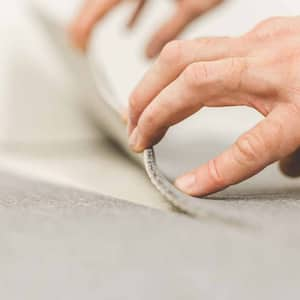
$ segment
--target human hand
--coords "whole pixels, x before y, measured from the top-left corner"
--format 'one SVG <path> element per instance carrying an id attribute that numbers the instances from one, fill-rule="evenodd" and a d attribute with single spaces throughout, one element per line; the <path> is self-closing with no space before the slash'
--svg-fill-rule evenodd
<path id="1" fill-rule="evenodd" d="M 187 41 L 173 41 L 166 46 L 153 66 L 148 72 L 131 95 L 129 107 L 129 121 L 130 147 L 138 153 L 159 142 L 170 127 L 180 122 L 204 107 L 247 106 L 255 109 L 266 117 L 252 129 L 244 134 L 227 150 L 207 163 L 177 179 L 175 183 L 178 188 L 190 195 L 201 196 L 216 192 L 246 179 L 256 174 L 273 162 L 283 159 L 282 170 L 290 175 L 299 175 L 299 153 L 285 159 L 300 147 L 300 17 L 277 17 L 263 22 L 250 32 L 240 37 L 232 38 L 212 38 Z M 298 157 L 298 173 L 290 168 Z"/>
<path id="2" fill-rule="evenodd" d="M 146 50 L 146 55 L 150 58 L 157 55 L 165 44 L 180 34 L 184 29 L 188 25 L 196 18 L 213 8 L 224 0 L 176 0 L 176 9 L 173 15 L 154 35 L 151 39 Z M 70 27 L 70 31 L 71 39 L 78 48 L 85 51 L 91 34 L 96 24 L 115 7 L 123 1 L 121 0 L 85 0 L 84 5 L 77 16 L 72 23 Z M 129 28 L 134 25 L 146 3 L 147 0 L 136 0 L 137 4 L 136 8 L 128 24 Z"/>

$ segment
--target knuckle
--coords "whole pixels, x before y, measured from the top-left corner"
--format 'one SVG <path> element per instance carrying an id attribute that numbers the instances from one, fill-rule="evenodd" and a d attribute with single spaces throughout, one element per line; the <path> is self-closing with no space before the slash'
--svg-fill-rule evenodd
<path id="1" fill-rule="evenodd" d="M 160 61 L 169 66 L 171 65 L 171 66 L 175 64 L 181 64 L 184 58 L 184 42 L 182 41 L 177 40 L 169 42 L 165 45 L 159 57 Z"/>
<path id="2" fill-rule="evenodd" d="M 152 139 L 159 136 L 164 135 L 164 134 L 170 126 L 170 118 L 169 120 L 167 116 L 169 109 L 169 107 L 163 108 L 165 107 L 161 106 L 160 105 L 159 110 L 154 108 L 144 112 L 141 117 L 138 123 L 139 132 L 144 136 L 149 138 Z M 158 117 L 158 113 L 160 114 Z"/>
<path id="3" fill-rule="evenodd" d="M 284 30 L 283 22 L 284 18 L 282 17 L 271 17 L 259 23 L 248 35 L 253 38 L 259 40 L 263 40 L 269 37 L 269 38 L 273 37 L 273 35 L 280 31 Z"/>
<path id="4" fill-rule="evenodd" d="M 239 163 L 247 166 L 252 165 L 260 161 L 264 161 L 273 162 L 283 157 L 285 153 L 286 147 L 282 147 L 283 128 L 281 123 L 275 120 L 269 119 L 265 119 L 264 123 L 261 123 L 255 128 L 255 132 L 250 132 L 246 134 L 237 140 L 233 149 L 233 155 L 235 160 Z"/>
<path id="5" fill-rule="evenodd" d="M 254 29 L 254 31 L 258 31 L 263 30 L 273 29 L 276 24 L 281 23 L 283 18 L 281 17 L 271 17 L 259 23 L 258 24 Z"/>
<path id="6" fill-rule="evenodd" d="M 202 83 L 208 80 L 208 70 L 206 64 L 202 63 L 193 63 L 187 67 L 183 73 L 183 78 L 186 85 L 191 88 L 194 88 L 198 86 Z"/>
<path id="7" fill-rule="evenodd" d="M 227 84 L 227 88 L 232 91 L 235 91 L 240 89 L 241 88 L 243 75 L 246 71 L 248 67 L 248 65 L 246 59 L 242 58 L 230 58 L 230 59 L 227 71 L 227 76 L 225 76 L 228 80 Z"/>
<path id="8" fill-rule="evenodd" d="M 218 161 L 216 159 L 212 159 L 214 160 L 209 161 L 208 166 L 208 172 L 210 179 L 211 179 L 214 186 L 221 187 L 226 186 L 226 181 L 224 177 L 220 172 L 218 165 Z"/>
<path id="9" fill-rule="evenodd" d="M 272 17 L 268 18 L 265 20 L 261 22 L 257 25 L 257 28 L 262 28 L 268 26 L 272 26 L 276 23 L 281 22 L 283 18 L 278 16 L 274 16 L 276 17 Z"/>
<path id="10" fill-rule="evenodd" d="M 254 163 L 258 160 L 260 154 L 263 149 L 260 148 L 260 142 L 258 138 L 254 135 L 250 133 L 245 135 L 238 139 L 234 146 L 233 151 L 234 158 L 239 164 L 248 166 Z"/>
<path id="11" fill-rule="evenodd" d="M 147 132 L 155 130 L 156 126 L 156 119 L 154 114 L 150 112 L 142 116 L 142 117 L 138 123 L 139 131 L 143 133 L 147 133 Z"/>

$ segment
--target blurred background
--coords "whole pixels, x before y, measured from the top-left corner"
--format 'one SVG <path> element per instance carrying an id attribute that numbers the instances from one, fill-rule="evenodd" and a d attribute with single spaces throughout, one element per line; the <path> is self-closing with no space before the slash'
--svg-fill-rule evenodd
<path id="1" fill-rule="evenodd" d="M 34 16 L 32 6 L 38 7 L 46 13 L 64 28 L 75 14 L 81 1 L 75 0 L 62 1 L 50 0 L 27 1 L 23 0 L 0 0 L 0 167 L 16 172 L 54 182 L 94 191 L 158 208 L 169 209 L 167 205 L 153 188 L 141 169 L 132 163 L 110 143 L 90 121 L 83 108 L 85 101 L 85 95 L 69 73 L 49 39 Z M 124 3 L 99 25 L 93 36 L 90 50 L 94 59 L 102 62 L 115 90 L 117 95 L 125 105 L 130 92 L 151 62 L 147 61 L 144 57 L 145 44 L 154 28 L 160 24 L 172 8 L 172 1 L 152 0 L 135 30 L 129 31 L 124 27 L 133 7 L 131 3 Z M 287 15 L 300 13 L 300 5 L 297 0 L 283 1 L 262 1 L 228 0 L 222 6 L 195 22 L 182 37 L 188 38 L 217 35 L 239 35 L 250 29 L 258 22 L 273 15 Z M 228 120 L 223 118 L 224 111 L 207 112 L 201 116 L 213 135 L 225 133 L 234 137 L 250 126 L 259 118 L 256 113 L 236 109 Z"/>

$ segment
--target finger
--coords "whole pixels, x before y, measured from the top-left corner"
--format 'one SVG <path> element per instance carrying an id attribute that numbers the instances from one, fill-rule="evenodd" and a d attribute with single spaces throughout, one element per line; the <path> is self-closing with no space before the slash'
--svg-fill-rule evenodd
<path id="1" fill-rule="evenodd" d="M 131 134 L 137 123 L 141 114 L 149 104 L 159 93 L 163 89 L 178 77 L 183 70 L 191 63 L 199 61 L 208 61 L 217 60 L 234 56 L 243 56 L 247 51 L 248 46 L 239 39 L 221 37 L 219 38 L 205 38 L 197 40 L 185 41 L 174 41 L 168 44 L 163 50 L 161 54 L 151 69 L 147 72 L 142 80 L 135 89 L 130 97 L 129 116 L 130 118 L 128 131 Z"/>
<path id="2" fill-rule="evenodd" d="M 129 21 L 127 25 L 128 28 L 132 28 L 136 23 L 142 12 L 145 6 L 146 2 L 146 0 L 139 0 L 139 1 L 136 8 Z"/>
<path id="3" fill-rule="evenodd" d="M 199 63 L 195 63 L 186 68 L 184 72 L 155 98 L 143 112 L 130 138 L 130 146 L 135 152 L 140 152 L 158 142 L 162 132 L 166 132 L 169 127 L 181 121 L 194 113 L 204 106 L 223 106 L 244 105 L 244 88 L 247 88 L 244 82 L 246 82 L 249 62 L 244 58 L 232 58 L 213 62 Z"/>
<path id="4" fill-rule="evenodd" d="M 146 50 L 146 55 L 150 58 L 155 57 L 161 50 L 166 43 L 172 40 L 177 36 L 192 22 L 199 16 L 204 14 L 224 1 L 220 0 L 213 0 L 200 3 L 195 5 L 190 2 L 186 1 L 178 1 L 177 9 L 175 13 L 154 35 L 150 41 Z"/>
<path id="5" fill-rule="evenodd" d="M 152 58 L 156 56 L 161 50 L 166 43 L 172 40 L 182 32 L 186 26 L 194 20 L 196 16 L 179 7 L 176 11 L 174 15 L 154 34 L 149 43 L 146 49 L 146 53 L 147 57 Z"/>
<path id="6" fill-rule="evenodd" d="M 298 148 L 298 150 L 289 156 L 285 158 L 280 161 L 280 168 L 283 173 L 284 174 L 288 176 L 293 178 L 300 177 L 300 151 Z"/>
<path id="7" fill-rule="evenodd" d="M 121 1 L 119 0 L 101 0 L 103 1 L 95 0 L 86 0 L 85 5 L 81 9 L 78 15 L 74 20 L 70 26 L 69 30 L 70 32 L 71 38 L 75 46 L 84 51 L 85 51 L 91 34 L 94 27 L 97 22 L 101 19 L 116 5 Z"/>
<path id="8" fill-rule="evenodd" d="M 253 129 L 239 138 L 235 144 L 231 148 L 224 152 L 218 157 L 210 161 L 198 169 L 192 171 L 177 179 L 175 184 L 179 189 L 188 194 L 194 196 L 204 196 L 221 190 L 231 185 L 236 184 L 253 176 L 270 164 L 276 161 L 282 157 L 282 144 L 283 146 L 282 136 L 286 134 L 284 123 L 281 118 L 280 113 L 275 117 L 270 115 L 260 123 Z"/>

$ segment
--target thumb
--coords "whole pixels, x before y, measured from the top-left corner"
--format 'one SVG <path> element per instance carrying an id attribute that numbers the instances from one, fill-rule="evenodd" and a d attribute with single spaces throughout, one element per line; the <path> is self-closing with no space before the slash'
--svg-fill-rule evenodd
<path id="1" fill-rule="evenodd" d="M 239 138 L 233 146 L 224 152 L 218 157 L 197 169 L 177 179 L 175 184 L 179 189 L 188 194 L 195 196 L 204 196 L 221 190 L 229 186 L 240 182 L 251 177 L 259 172 L 267 166 L 280 158 L 280 146 L 282 142 L 282 138 L 284 129 L 281 120 L 270 115 L 262 121 L 254 128 Z"/>

